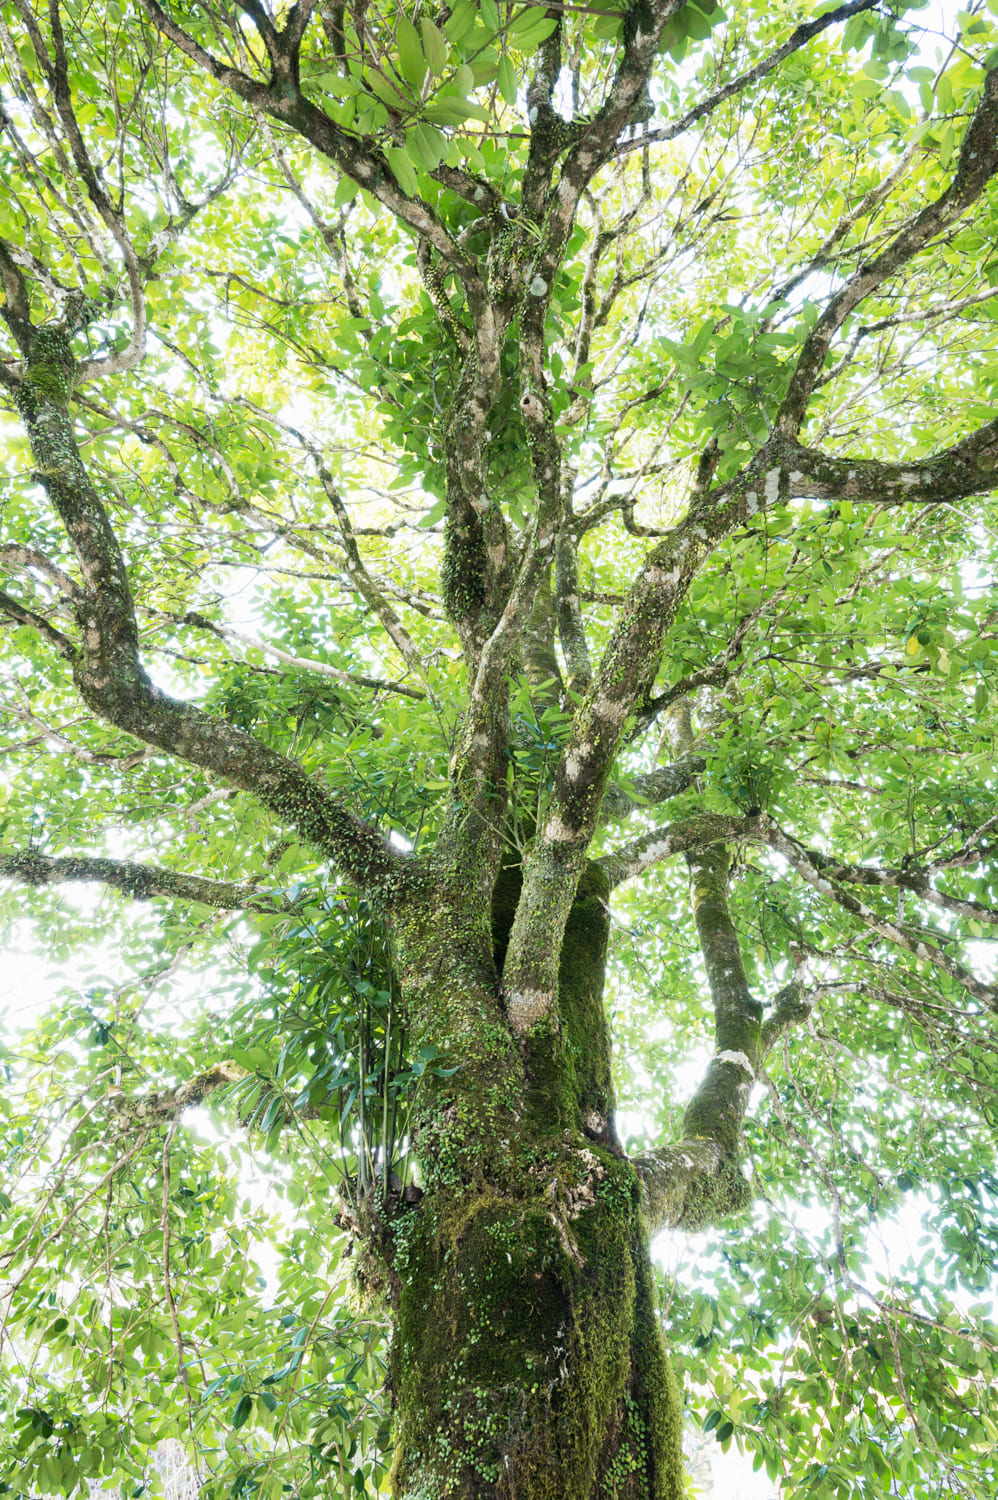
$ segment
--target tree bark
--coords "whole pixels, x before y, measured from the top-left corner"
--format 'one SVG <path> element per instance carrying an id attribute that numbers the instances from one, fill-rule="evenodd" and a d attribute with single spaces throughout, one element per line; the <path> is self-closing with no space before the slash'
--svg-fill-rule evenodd
<path id="1" fill-rule="evenodd" d="M 434 1011 L 428 1034 L 445 1039 L 455 1073 L 433 1081 L 419 1107 L 416 1144 L 425 1194 L 415 1209 L 401 1209 L 390 1225 L 388 1278 L 395 1330 L 389 1373 L 397 1423 L 392 1492 L 401 1500 L 604 1500 L 676 1500 L 683 1493 L 679 1400 L 659 1327 L 639 1176 L 616 1139 L 603 982 L 608 921 L 606 877 L 593 863 L 583 872 L 560 955 L 558 1011 L 517 1046 L 497 981 L 520 886 L 519 866 L 504 868 L 497 883 L 489 931 L 440 884 L 421 914 L 408 913 L 394 924 L 397 961 L 414 1017 Z"/>

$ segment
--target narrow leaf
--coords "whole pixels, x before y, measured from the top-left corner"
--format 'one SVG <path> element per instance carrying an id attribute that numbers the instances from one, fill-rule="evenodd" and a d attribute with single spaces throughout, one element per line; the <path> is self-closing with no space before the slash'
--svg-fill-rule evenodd
<path id="1" fill-rule="evenodd" d="M 422 17 L 420 23 L 424 53 L 430 69 L 434 75 L 439 76 L 443 74 L 448 64 L 449 49 L 447 40 L 435 23 L 427 17 Z"/>
<path id="2" fill-rule="evenodd" d="M 503 98 L 511 106 L 516 106 L 518 94 L 516 75 L 512 64 L 508 56 L 504 55 L 499 59 L 498 72 L 498 78 L 499 88 Z"/>
<path id="3" fill-rule="evenodd" d="M 250 1395 L 242 1395 L 233 1412 L 232 1423 L 232 1429 L 240 1429 L 246 1422 L 253 1411 L 254 1398 Z"/>
<path id="4" fill-rule="evenodd" d="M 416 171 L 406 151 L 397 147 L 386 147 L 385 154 L 389 165 L 402 190 L 410 197 L 418 197 L 418 179 Z"/>
<path id="5" fill-rule="evenodd" d="M 403 16 L 398 19 L 396 30 L 396 39 L 398 46 L 398 60 L 401 73 L 413 89 L 418 93 L 421 88 L 426 75 L 428 65 L 419 34 L 411 20 Z"/>

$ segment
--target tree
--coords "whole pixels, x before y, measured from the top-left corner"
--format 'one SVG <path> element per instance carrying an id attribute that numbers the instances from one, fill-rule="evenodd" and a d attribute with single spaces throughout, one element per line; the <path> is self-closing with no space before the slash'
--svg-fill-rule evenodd
<path id="1" fill-rule="evenodd" d="M 994 1254 L 995 985 L 983 940 L 997 921 L 994 780 L 998 78 L 993 2 L 958 13 L 942 40 L 916 4 L 718 6 L 713 0 L 537 5 L 299 4 L 2 0 L 2 389 L 7 407 L 3 616 L 9 798 L 0 866 L 11 904 L 75 970 L 64 1001 L 10 1051 L 4 1239 L 6 1492 L 72 1492 L 93 1477 L 143 1488 L 150 1443 L 182 1435 L 209 1494 L 662 1499 L 682 1493 L 679 1393 L 659 1330 L 665 1309 L 689 1404 L 724 1444 L 737 1434 L 790 1495 L 993 1493 L 998 1471 Z M 659 1303 L 647 1236 L 712 1231 L 715 1260 Z M 872 1248 L 904 1210 L 935 1225 L 919 1261 Z M 247 1149 L 286 1206 L 279 1222 L 247 1186 Z M 699 1055 L 709 1016 L 709 1057 L 689 1100 L 676 1070 Z M 78 881 L 110 893 L 78 910 L 64 896 Z M 216 1133 L 198 1135 L 190 1109 L 211 1099 Z M 614 1118 L 620 1088 L 637 1135 L 622 1140 Z M 246 1258 L 269 1239 L 263 1293 Z M 355 1301 L 344 1302 L 340 1266 L 350 1244 Z"/>

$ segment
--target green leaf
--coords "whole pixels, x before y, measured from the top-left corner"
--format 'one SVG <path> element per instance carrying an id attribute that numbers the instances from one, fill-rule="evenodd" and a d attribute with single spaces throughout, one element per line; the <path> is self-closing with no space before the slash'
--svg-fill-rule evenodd
<path id="1" fill-rule="evenodd" d="M 355 199 L 359 189 L 357 184 L 349 178 L 343 177 L 338 182 L 333 202 L 334 209 L 338 209 L 344 207 Z"/>
<path id="2" fill-rule="evenodd" d="M 867 100 L 879 97 L 882 91 L 879 83 L 871 79 L 864 78 L 855 80 L 851 83 L 851 91 L 854 97 L 859 100 Z"/>
<path id="3" fill-rule="evenodd" d="M 948 168 L 952 160 L 955 148 L 956 138 L 954 127 L 952 123 L 947 123 L 943 129 L 939 141 L 939 157 L 940 165 L 944 170 Z"/>
<path id="4" fill-rule="evenodd" d="M 446 155 L 447 141 L 440 131 L 431 125 L 424 123 L 419 123 L 406 131 L 406 149 L 409 156 L 423 172 L 433 172 Z"/>
<path id="5" fill-rule="evenodd" d="M 465 99 L 454 96 L 438 96 L 425 107 L 425 113 L 429 119 L 443 125 L 459 125 L 470 119 L 475 119 L 487 124 L 491 118 L 487 110 Z"/>
<path id="6" fill-rule="evenodd" d="M 472 77 L 472 87 L 480 87 L 491 83 L 498 77 L 499 55 L 490 47 L 473 56 L 469 64 Z"/>
<path id="7" fill-rule="evenodd" d="M 421 88 L 427 72 L 428 63 L 419 34 L 411 21 L 403 15 L 398 18 L 396 25 L 396 37 L 400 70 L 403 76 L 417 94 Z"/>
<path id="8" fill-rule="evenodd" d="M 512 20 L 507 30 L 508 39 L 521 51 L 526 51 L 536 47 L 554 32 L 558 24 L 557 19 L 545 16 L 536 6 L 524 6 Z"/>
<path id="9" fill-rule="evenodd" d="M 423 527 L 428 527 L 436 525 L 443 518 L 446 513 L 447 504 L 446 499 L 440 499 L 420 518 L 419 525 Z"/>
<path id="10" fill-rule="evenodd" d="M 239 1429 L 246 1423 L 252 1413 L 254 1404 L 254 1397 L 249 1394 L 243 1394 L 232 1413 L 231 1425 L 233 1429 Z"/>
<path id="11" fill-rule="evenodd" d="M 511 106 L 515 106 L 518 98 L 518 90 L 516 74 L 511 62 L 507 55 L 502 55 L 499 60 L 498 69 L 498 80 L 500 91 L 505 101 Z"/>
<path id="12" fill-rule="evenodd" d="M 401 85 L 398 86 L 381 72 L 369 68 L 365 69 L 364 80 L 367 87 L 375 97 L 389 109 L 397 113 L 407 114 L 411 111 L 412 105 L 401 90 Z"/>
<path id="13" fill-rule="evenodd" d="M 332 72 L 327 72 L 318 76 L 316 80 L 317 85 L 325 92 L 339 98 L 354 97 L 363 91 L 363 87 L 359 79 L 350 74 L 345 75 Z"/>
<path id="14" fill-rule="evenodd" d="M 393 174 L 404 192 L 410 197 L 418 197 L 418 178 L 415 168 L 406 151 L 398 147 L 385 147 L 385 155 Z"/>
<path id="15" fill-rule="evenodd" d="M 466 63 L 458 66 L 453 75 L 453 87 L 458 96 L 464 96 L 470 93 L 475 87 L 475 76 L 472 67 Z"/>
<path id="16" fill-rule="evenodd" d="M 424 54 L 431 72 L 436 76 L 442 76 L 448 67 L 449 48 L 447 39 L 432 20 L 424 15 L 420 20 L 420 24 Z"/>
<path id="17" fill-rule="evenodd" d="M 460 43 L 470 32 L 474 28 L 477 17 L 477 6 L 471 3 L 471 0 L 456 0 L 449 17 L 444 26 L 445 35 L 454 43 Z"/>

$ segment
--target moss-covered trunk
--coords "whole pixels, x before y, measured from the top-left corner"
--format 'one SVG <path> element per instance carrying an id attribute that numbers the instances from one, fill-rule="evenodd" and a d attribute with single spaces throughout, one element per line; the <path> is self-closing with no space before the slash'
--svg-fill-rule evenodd
<path id="1" fill-rule="evenodd" d="M 499 1500 L 677 1500 L 682 1491 L 678 1402 L 658 1323 L 636 1173 L 616 1144 L 602 988 L 607 924 L 605 893 L 595 865 L 583 875 L 564 943 L 558 1016 L 517 1048 L 503 1012 L 497 976 L 518 890 L 517 872 L 506 872 L 497 888 L 487 949 L 478 947 L 483 925 L 457 913 L 442 891 L 426 919 L 400 932 L 399 958 L 418 1010 L 460 1066 L 423 1105 L 418 1146 L 425 1192 L 419 1206 L 396 1221 L 394 1281 L 397 1301 L 390 1376 L 396 1415 L 395 1494 L 402 1500 Z"/>
<path id="2" fill-rule="evenodd" d="M 487 1182 L 442 1195 L 409 1219 L 399 1266 L 402 1288 L 392 1359 L 392 1383 L 398 1418 L 394 1493 L 406 1500 L 449 1500 L 453 1497 L 512 1497 L 518 1500 L 671 1500 L 681 1494 L 676 1397 L 656 1320 L 645 1240 L 635 1217 L 633 1179 L 624 1164 L 586 1146 L 524 1157 L 521 1197 Z"/>

